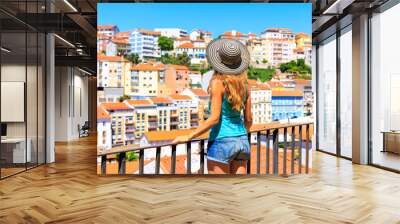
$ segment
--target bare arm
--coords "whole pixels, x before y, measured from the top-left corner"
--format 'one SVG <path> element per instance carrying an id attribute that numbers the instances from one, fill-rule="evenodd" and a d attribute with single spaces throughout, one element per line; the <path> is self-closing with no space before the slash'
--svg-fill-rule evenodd
<path id="1" fill-rule="evenodd" d="M 253 120 L 252 120 L 251 103 L 251 95 L 250 88 L 248 88 L 247 99 L 245 104 L 244 115 L 244 123 L 247 130 L 249 132 L 252 125 Z"/>
<path id="2" fill-rule="evenodd" d="M 222 102 L 222 98 L 224 93 L 224 87 L 222 81 L 218 80 L 213 80 L 211 84 L 211 114 L 209 118 L 202 124 L 196 129 L 193 132 L 186 136 L 181 136 L 176 138 L 173 142 L 174 144 L 189 141 L 194 138 L 199 136 L 204 133 L 210 129 L 219 122 L 221 113 Z"/>

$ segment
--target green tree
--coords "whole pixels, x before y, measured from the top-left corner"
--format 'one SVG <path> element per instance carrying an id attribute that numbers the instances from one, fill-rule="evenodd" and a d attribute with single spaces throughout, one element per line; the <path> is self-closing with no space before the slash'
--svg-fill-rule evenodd
<path id="1" fill-rule="evenodd" d="M 173 43 L 174 43 L 173 39 L 165 36 L 160 36 L 158 39 L 158 44 L 161 50 L 162 51 L 169 51 L 173 50 Z M 160 54 L 163 55 L 162 53 Z"/>
<path id="2" fill-rule="evenodd" d="M 139 155 L 138 157 L 137 153 L 133 152 L 127 152 L 126 157 L 127 160 L 130 161 L 134 161 L 139 159 Z"/>
<path id="3" fill-rule="evenodd" d="M 296 61 L 293 60 L 287 63 L 284 63 L 280 64 L 279 68 L 281 72 L 285 73 L 286 72 L 294 74 L 300 74 L 304 75 L 311 74 L 311 67 L 305 64 L 305 63 L 304 59 L 299 59 Z"/>
<path id="4" fill-rule="evenodd" d="M 191 60 L 189 56 L 188 56 L 186 52 L 183 52 L 183 54 L 178 54 L 177 57 L 177 64 L 182 65 L 190 66 L 190 60 Z"/>
<path id="5" fill-rule="evenodd" d="M 257 68 L 249 67 L 248 72 L 248 78 L 251 79 L 259 80 L 263 82 L 268 81 L 270 81 L 275 73 L 276 72 L 275 69 L 269 69 Z"/>
<path id="6" fill-rule="evenodd" d="M 126 152 L 126 160 L 129 161 L 135 161 L 139 159 L 139 157 L 137 153 L 135 152 Z M 119 160 L 120 154 L 119 152 L 116 156 L 117 160 Z"/>
<path id="7" fill-rule="evenodd" d="M 130 54 L 125 58 L 134 64 L 138 64 L 142 62 L 141 61 L 139 55 L 136 53 L 132 53 Z"/>
<path id="8" fill-rule="evenodd" d="M 185 65 L 190 67 L 190 58 L 185 51 L 183 54 L 178 54 L 177 56 L 166 54 L 162 55 L 160 59 L 160 61 L 164 64 L 172 64 Z"/>
<path id="9" fill-rule="evenodd" d="M 263 64 L 267 64 L 268 62 L 268 60 L 264 59 L 262 61 Z"/>
<path id="10" fill-rule="evenodd" d="M 119 102 L 124 102 L 122 101 L 127 100 L 131 99 L 130 96 L 126 95 L 122 95 L 124 96 L 120 96 L 118 99 Z"/>

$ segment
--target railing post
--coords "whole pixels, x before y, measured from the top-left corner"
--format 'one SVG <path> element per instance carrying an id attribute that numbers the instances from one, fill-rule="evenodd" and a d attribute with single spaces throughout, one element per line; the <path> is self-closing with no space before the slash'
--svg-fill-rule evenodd
<path id="1" fill-rule="evenodd" d="M 251 174 L 251 150 L 252 152 L 251 147 L 252 149 L 251 142 L 251 132 L 248 133 L 248 138 L 250 149 L 250 158 L 247 162 L 247 174 Z"/>
<path id="2" fill-rule="evenodd" d="M 170 172 L 171 174 L 175 174 L 176 170 L 176 145 L 172 145 L 171 160 L 171 168 Z"/>
<path id="3" fill-rule="evenodd" d="M 120 154 L 119 152 L 118 161 L 118 172 L 121 176 L 122 175 L 126 174 L 126 152 L 121 152 Z"/>
<path id="4" fill-rule="evenodd" d="M 187 172 L 185 173 L 190 174 L 191 174 L 191 142 L 187 142 L 186 144 L 187 154 Z"/>
<path id="5" fill-rule="evenodd" d="M 279 166 L 278 162 L 279 158 L 279 151 L 278 147 L 279 135 L 279 129 L 275 129 L 273 132 L 273 174 L 276 175 L 278 174 L 278 170 Z"/>
<path id="6" fill-rule="evenodd" d="M 266 174 L 268 175 L 270 172 L 270 130 L 268 130 L 270 129 L 266 130 Z"/>
<path id="7" fill-rule="evenodd" d="M 139 174 L 142 175 L 144 174 L 144 151 L 142 148 L 139 152 Z"/>
<path id="8" fill-rule="evenodd" d="M 295 126 L 292 126 L 291 131 L 291 144 L 292 142 L 291 151 L 292 149 L 291 154 L 291 174 L 294 175 L 294 171 L 295 163 L 294 164 L 295 158 L 295 137 L 296 139 L 295 132 Z"/>
<path id="9" fill-rule="evenodd" d="M 297 173 L 301 174 L 303 172 L 301 171 L 302 165 L 302 125 L 299 125 L 299 153 L 298 164 L 299 172 Z"/>
<path id="10" fill-rule="evenodd" d="M 287 176 L 287 170 L 286 172 L 287 164 L 287 160 L 286 162 L 287 156 L 287 127 L 284 127 L 284 144 L 283 159 L 283 175 L 286 176 Z"/>
<path id="11" fill-rule="evenodd" d="M 156 161 L 155 168 L 155 174 L 160 174 L 160 164 L 161 160 L 160 162 L 161 147 L 157 147 L 156 150 L 156 159 L 155 163 Z"/>
<path id="12" fill-rule="evenodd" d="M 200 150 L 200 174 L 204 174 L 204 157 L 205 145 L 205 141 L 203 140 L 201 140 L 199 144 Z"/>
<path id="13" fill-rule="evenodd" d="M 260 152 L 261 150 L 260 151 L 261 143 L 261 134 L 259 130 L 257 133 L 257 175 L 260 175 L 261 158 Z"/>
<path id="14" fill-rule="evenodd" d="M 106 175 L 106 166 L 107 168 L 106 163 L 107 158 L 106 155 L 102 155 L 101 158 L 101 175 Z"/>
<path id="15" fill-rule="evenodd" d="M 309 136 L 309 124 L 307 124 L 306 127 L 306 172 L 308 175 L 309 171 L 309 139 L 310 141 Z"/>

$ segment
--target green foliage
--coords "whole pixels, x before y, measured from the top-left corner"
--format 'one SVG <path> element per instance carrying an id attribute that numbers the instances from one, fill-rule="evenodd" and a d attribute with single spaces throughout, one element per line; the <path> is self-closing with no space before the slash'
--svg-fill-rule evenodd
<path id="1" fill-rule="evenodd" d="M 293 60 L 287 63 L 284 63 L 279 66 L 280 71 L 284 73 L 286 73 L 285 72 L 294 74 L 307 75 L 311 74 L 311 67 L 305 64 L 305 63 L 304 59 L 298 59 L 297 61 Z"/>
<path id="2" fill-rule="evenodd" d="M 284 148 L 284 146 L 285 146 L 283 142 L 279 142 L 278 144 L 278 148 Z"/>
<path id="3" fill-rule="evenodd" d="M 268 60 L 264 59 L 262 61 L 263 64 L 267 64 L 268 62 Z"/>
<path id="4" fill-rule="evenodd" d="M 183 54 L 179 54 L 176 56 L 171 55 L 167 54 L 162 55 L 160 61 L 164 64 L 174 64 L 190 66 L 190 58 L 185 51 Z"/>
<path id="5" fill-rule="evenodd" d="M 130 96 L 126 95 L 122 95 L 124 96 L 120 96 L 118 99 L 119 102 L 124 102 L 122 101 L 127 100 L 131 99 Z"/>
<path id="6" fill-rule="evenodd" d="M 249 67 L 248 72 L 248 78 L 251 79 L 260 80 L 261 82 L 270 81 L 275 73 L 275 69 L 269 68 L 270 69 L 257 68 Z"/>
<path id="7" fill-rule="evenodd" d="M 126 152 L 126 160 L 129 161 L 135 161 L 139 159 L 139 157 L 137 153 L 135 152 Z M 122 153 L 120 153 L 119 152 L 116 156 L 116 158 L 118 161 L 121 154 Z"/>
<path id="8" fill-rule="evenodd" d="M 162 52 L 163 51 L 169 51 L 173 50 L 173 43 L 174 43 L 173 39 L 165 36 L 162 36 L 158 38 L 158 44 Z"/>
<path id="9" fill-rule="evenodd" d="M 139 159 L 139 157 L 137 153 L 133 152 L 128 152 L 127 151 L 126 156 L 127 161 L 135 161 Z"/>
<path id="10" fill-rule="evenodd" d="M 192 65 L 190 66 L 190 70 L 194 71 L 198 71 L 202 74 L 203 74 L 209 71 L 210 69 L 211 71 L 211 66 L 207 65 L 207 64 L 203 62 L 199 65 Z"/>
<path id="11" fill-rule="evenodd" d="M 127 61 L 128 60 L 134 64 L 138 64 L 142 62 L 141 61 L 138 54 L 134 53 L 132 53 L 126 56 Z"/>

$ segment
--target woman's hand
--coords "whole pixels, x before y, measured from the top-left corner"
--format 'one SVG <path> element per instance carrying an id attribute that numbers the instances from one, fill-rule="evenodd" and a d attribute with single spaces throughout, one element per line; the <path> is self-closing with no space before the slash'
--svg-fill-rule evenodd
<path id="1" fill-rule="evenodd" d="M 190 135 L 182 135 L 184 136 L 179 136 L 174 139 L 172 143 L 173 144 L 177 144 L 187 142 L 191 140 L 191 139 Z"/>

